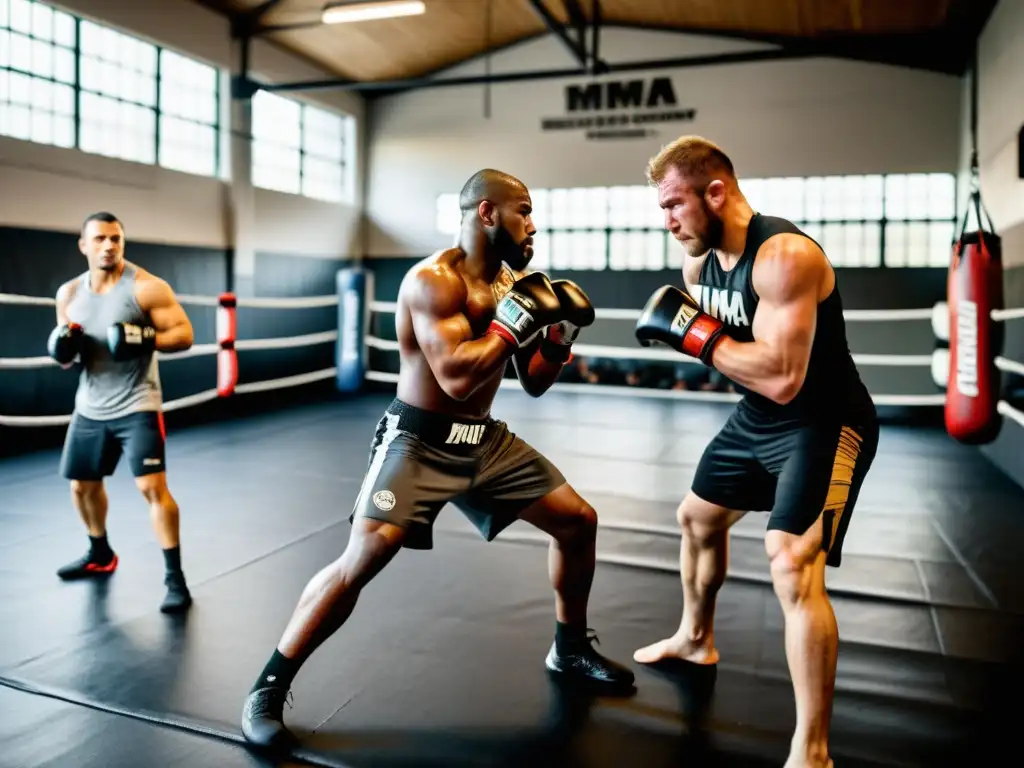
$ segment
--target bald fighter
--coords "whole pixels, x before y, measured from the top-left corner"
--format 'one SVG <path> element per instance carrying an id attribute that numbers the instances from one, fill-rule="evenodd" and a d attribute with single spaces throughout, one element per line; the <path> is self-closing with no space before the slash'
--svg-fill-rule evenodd
<path id="1" fill-rule="evenodd" d="M 482 170 L 469 179 L 461 192 L 462 230 L 457 246 L 437 253 L 412 267 L 400 286 L 395 317 L 400 356 L 398 395 L 379 421 L 372 443 L 366 475 L 351 515 L 352 531 L 344 553 L 310 580 L 278 644 L 243 705 L 242 732 L 249 741 L 264 746 L 289 746 L 295 739 L 282 723 L 283 703 L 301 664 L 350 617 L 362 590 L 403 548 L 432 549 L 432 527 L 442 506 L 452 501 L 489 542 L 515 520 L 524 520 L 551 535 L 549 571 L 555 594 L 556 636 L 544 663 L 552 675 L 592 684 L 609 693 L 631 690 L 634 677 L 630 670 L 596 653 L 587 626 L 587 606 L 595 566 L 596 514 L 549 461 L 491 415 L 492 403 L 510 359 L 524 389 L 535 398 L 545 392 L 558 376 L 582 327 L 593 324 L 595 312 L 583 292 L 571 281 L 552 281 L 542 273 L 523 274 L 532 256 L 531 197 L 521 181 L 495 170 Z"/>
<path id="2" fill-rule="evenodd" d="M 122 224 L 111 213 L 101 212 L 88 216 L 83 225 L 78 246 L 88 262 L 88 271 L 60 286 L 56 296 L 57 325 L 48 337 L 49 354 L 66 370 L 79 363 L 81 370 L 72 418 L 66 434 L 60 469 L 62 476 L 70 481 L 72 500 L 88 531 L 91 546 L 85 556 L 57 570 L 60 578 L 67 580 L 109 575 L 117 569 L 119 559 L 108 542 L 106 523 L 108 504 L 103 478 L 113 474 L 123 453 L 139 489 L 149 506 L 152 523 L 164 556 L 166 595 L 160 609 L 167 614 L 188 609 L 191 598 L 181 566 L 179 534 L 179 509 L 167 486 L 162 394 L 155 351 L 174 352 L 191 348 L 194 329 L 167 282 L 124 260 L 125 236 Z"/>
<path id="3" fill-rule="evenodd" d="M 641 345 L 660 342 L 706 363 L 743 389 L 745 396 L 701 456 L 690 491 L 676 513 L 682 529 L 681 567 L 684 607 L 680 626 L 673 636 L 636 651 L 634 660 L 648 664 L 671 657 L 706 665 L 719 660 L 714 638 L 715 600 L 726 574 L 728 530 L 746 511 L 770 511 L 765 542 L 774 589 L 785 617 L 785 648 L 795 693 L 796 723 L 786 768 L 830 766 L 828 739 L 839 634 L 825 586 L 825 567 L 840 565 L 844 538 L 861 485 L 875 455 L 878 439 L 877 414 L 848 349 L 842 303 L 835 273 L 820 245 L 788 221 L 753 211 L 741 191 L 731 161 L 719 147 L 701 137 L 681 137 L 649 161 L 648 180 L 657 188 L 667 227 L 684 247 L 683 289 L 665 285 L 651 296 L 635 329 Z"/>

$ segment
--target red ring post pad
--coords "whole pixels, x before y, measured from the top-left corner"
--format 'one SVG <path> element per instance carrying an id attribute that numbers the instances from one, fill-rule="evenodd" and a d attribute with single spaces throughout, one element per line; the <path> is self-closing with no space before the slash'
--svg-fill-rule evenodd
<path id="1" fill-rule="evenodd" d="M 237 352 L 235 348 L 237 329 L 237 298 L 232 292 L 223 292 L 219 297 L 216 321 L 216 331 L 219 348 L 217 362 L 217 389 L 219 397 L 228 397 L 234 393 L 238 378 L 238 367 Z"/>
<path id="2" fill-rule="evenodd" d="M 336 365 L 336 385 L 340 392 L 357 392 L 361 387 L 365 377 L 366 366 L 364 341 L 368 314 L 368 297 L 372 297 L 372 276 L 367 270 L 360 268 L 343 268 L 338 271 L 336 281 L 338 296 L 338 338 L 335 349 Z"/>
<path id="3" fill-rule="evenodd" d="M 947 297 L 950 316 L 949 341 L 949 370 L 945 406 L 945 423 L 948 434 L 961 443 L 975 445 L 989 443 L 999 434 L 1002 420 L 997 408 L 1001 390 L 1001 374 L 995 364 L 995 358 L 1000 352 L 1003 331 L 1002 324 L 991 320 L 991 311 L 1003 308 L 1001 241 L 998 235 L 980 230 L 965 232 L 954 245 L 947 285 Z"/>

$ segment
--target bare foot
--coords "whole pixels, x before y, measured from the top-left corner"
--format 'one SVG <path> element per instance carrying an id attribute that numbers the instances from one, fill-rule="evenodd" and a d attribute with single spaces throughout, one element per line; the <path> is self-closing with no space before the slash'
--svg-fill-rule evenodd
<path id="1" fill-rule="evenodd" d="M 711 637 L 699 644 L 692 641 L 684 640 L 674 636 L 637 650 L 634 654 L 633 659 L 640 663 L 650 664 L 669 659 L 678 659 L 697 664 L 712 665 L 718 663 L 719 655 Z"/>

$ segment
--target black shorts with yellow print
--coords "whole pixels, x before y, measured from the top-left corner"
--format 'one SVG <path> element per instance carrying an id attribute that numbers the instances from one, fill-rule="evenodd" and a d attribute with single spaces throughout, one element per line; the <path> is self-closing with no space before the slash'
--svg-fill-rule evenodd
<path id="1" fill-rule="evenodd" d="M 762 413 L 742 400 L 720 432 L 708 445 L 697 467 L 692 489 L 697 496 L 711 503 L 740 511 L 771 511 L 767 527 L 801 536 L 823 515 L 823 549 L 828 552 L 827 565 L 840 566 L 844 538 L 863 482 L 876 453 L 879 435 L 878 422 L 873 407 L 860 408 L 846 417 L 826 416 L 816 419 L 783 419 Z"/>

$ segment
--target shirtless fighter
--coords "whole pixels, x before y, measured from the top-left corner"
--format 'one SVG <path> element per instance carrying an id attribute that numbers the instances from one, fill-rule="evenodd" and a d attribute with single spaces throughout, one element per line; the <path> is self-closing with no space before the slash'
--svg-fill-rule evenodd
<path id="1" fill-rule="evenodd" d="M 552 536 L 548 568 L 555 592 L 556 633 L 545 663 L 552 675 L 592 684 L 608 693 L 630 691 L 635 677 L 629 669 L 596 653 L 587 626 L 587 605 L 595 566 L 596 514 L 549 461 L 490 415 L 492 403 L 510 358 L 525 391 L 537 398 L 555 381 L 580 330 L 594 322 L 595 312 L 584 293 L 570 281 L 551 281 L 542 273 L 523 274 L 532 254 L 531 198 L 523 182 L 495 170 L 482 170 L 469 179 L 461 192 L 462 229 L 458 245 L 425 259 L 410 270 L 400 287 L 395 318 L 401 365 L 397 396 L 378 424 L 370 452 L 368 469 L 350 519 L 354 525 L 344 553 L 310 580 L 277 647 L 245 700 L 241 731 L 250 742 L 264 746 L 291 746 L 295 739 L 282 723 L 283 703 L 301 665 L 351 614 L 361 591 L 402 548 L 432 549 L 432 525 L 444 504 L 452 500 L 489 542 L 515 520 L 526 520 Z"/>
<path id="2" fill-rule="evenodd" d="M 138 487 L 149 506 L 152 523 L 164 555 L 166 596 L 160 608 L 165 614 L 185 610 L 192 601 L 181 566 L 178 507 L 167 486 L 161 385 L 154 351 L 171 352 L 189 349 L 193 342 L 192 324 L 167 283 L 124 259 L 125 235 L 118 218 L 105 212 L 91 215 L 84 222 L 78 246 L 88 262 L 88 271 L 60 286 L 56 296 L 57 325 L 48 339 L 49 354 L 65 369 L 82 364 L 71 423 L 67 430 L 60 468 L 61 475 L 70 481 L 72 500 L 88 531 L 91 547 L 85 556 L 57 570 L 64 580 L 103 576 L 114 573 L 119 561 L 108 541 L 106 525 L 108 503 L 103 478 L 113 474 L 123 452 Z"/>
<path id="3" fill-rule="evenodd" d="M 673 636 L 634 652 L 634 660 L 648 664 L 670 657 L 708 665 L 718 662 L 713 623 L 716 595 L 726 576 L 728 530 L 747 510 L 770 511 L 765 541 L 771 576 L 785 619 L 785 648 L 796 701 L 796 724 L 786 768 L 830 766 L 828 738 L 838 647 L 838 629 L 825 587 L 825 566 L 839 567 L 843 541 L 860 487 L 875 455 L 878 438 L 877 414 L 848 349 L 841 299 L 834 272 L 821 247 L 788 221 L 754 212 L 739 189 L 732 163 L 721 149 L 701 137 L 681 137 L 649 161 L 648 180 L 657 187 L 668 228 L 685 249 L 683 276 L 686 291 L 666 285 L 650 297 L 635 330 L 641 345 L 660 341 L 713 367 L 744 390 L 746 394 L 698 463 L 691 490 L 676 512 L 682 530 L 681 573 L 684 602 L 681 624 Z"/>

